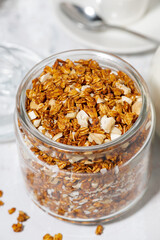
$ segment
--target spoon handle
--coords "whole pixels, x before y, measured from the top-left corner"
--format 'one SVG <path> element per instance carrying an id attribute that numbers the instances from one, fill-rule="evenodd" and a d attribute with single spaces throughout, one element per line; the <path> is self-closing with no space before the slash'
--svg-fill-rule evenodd
<path id="1" fill-rule="evenodd" d="M 131 34 L 141 38 L 145 40 L 149 41 L 157 45 L 157 46 L 160 45 L 160 40 L 155 39 L 151 37 L 147 36 L 144 35 L 135 31 L 128 29 L 124 27 L 119 26 L 115 26 L 111 25 L 113 26 L 108 26 L 108 24 L 105 24 L 107 28 L 110 27 L 112 29 L 120 30 L 124 32 L 127 32 Z"/>

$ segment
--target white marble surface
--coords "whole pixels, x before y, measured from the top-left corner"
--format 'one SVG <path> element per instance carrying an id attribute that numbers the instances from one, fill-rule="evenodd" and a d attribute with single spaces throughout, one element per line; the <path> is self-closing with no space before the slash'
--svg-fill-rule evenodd
<path id="1" fill-rule="evenodd" d="M 104 225 L 104 233 L 100 236 L 95 236 L 95 226 L 85 226 L 75 225 L 59 221 L 43 212 L 31 202 L 24 189 L 23 181 L 19 166 L 16 146 L 15 142 L 0 144 L 0 189 L 4 190 L 4 195 L 2 199 L 5 203 L 4 207 L 0 207 L 0 240 L 27 240 L 29 239 L 40 240 L 45 233 L 49 233 L 54 234 L 59 232 L 63 233 L 64 240 L 74 240 L 78 239 L 91 240 L 102 239 L 115 240 L 119 239 L 128 240 L 160 240 L 160 227 L 159 229 L 160 216 L 160 148 L 159 150 L 160 140 L 156 138 L 153 145 L 153 151 L 152 155 L 153 161 L 153 169 L 150 184 L 149 182 L 148 190 L 142 200 L 129 212 L 123 217 L 117 221 L 110 223 Z M 61 29 L 53 13 L 55 0 L 0 0 L 0 42 L 12 42 L 29 48 L 39 54 L 43 58 L 54 53 L 70 49 L 85 48 L 89 48 L 89 46 L 85 46 L 80 43 L 75 41 Z M 153 53 L 145 54 L 131 56 L 121 56 L 131 63 L 142 75 L 147 81 L 149 74 L 150 61 Z M 24 210 L 32 217 L 25 223 L 25 227 L 23 233 L 13 233 L 11 225 L 16 222 L 17 213 L 10 216 L 7 211 L 10 208 L 15 206 L 19 210 Z"/>

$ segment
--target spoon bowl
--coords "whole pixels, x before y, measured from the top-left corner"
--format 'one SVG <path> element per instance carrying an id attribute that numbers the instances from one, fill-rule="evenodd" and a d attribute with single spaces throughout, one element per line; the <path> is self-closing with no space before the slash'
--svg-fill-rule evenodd
<path id="1" fill-rule="evenodd" d="M 106 30 L 106 26 L 105 23 L 101 17 L 97 15 L 94 9 L 90 6 L 82 7 L 72 3 L 63 2 L 60 4 L 60 8 L 63 13 L 80 28 L 83 28 L 94 31 L 102 31 Z"/>
<path id="2" fill-rule="evenodd" d="M 60 8 L 64 15 L 68 18 L 80 28 L 98 32 L 98 31 L 102 31 L 112 29 L 128 33 L 138 37 L 142 39 L 150 42 L 154 44 L 155 48 L 156 47 L 160 45 L 160 41 L 151 37 L 143 35 L 143 34 L 136 32 L 121 26 L 117 26 L 106 23 L 96 12 L 95 9 L 90 6 L 82 7 L 77 5 L 73 3 L 66 2 L 62 2 L 61 4 L 60 2 Z"/>

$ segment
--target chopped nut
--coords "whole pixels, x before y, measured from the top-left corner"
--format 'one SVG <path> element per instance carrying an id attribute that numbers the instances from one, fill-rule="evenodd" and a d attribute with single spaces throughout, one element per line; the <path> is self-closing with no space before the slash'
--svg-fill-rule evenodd
<path id="1" fill-rule="evenodd" d="M 95 232 L 97 236 L 98 235 L 101 235 L 103 232 L 103 226 L 102 225 L 98 225 Z"/>
<path id="2" fill-rule="evenodd" d="M 76 117 L 78 121 L 78 124 L 82 126 L 80 127 L 88 127 L 88 123 L 89 117 L 86 113 L 86 112 L 82 110 L 80 111 L 79 111 Z"/>
<path id="3" fill-rule="evenodd" d="M 23 229 L 23 225 L 22 224 L 18 222 L 17 224 L 13 224 L 12 227 L 14 232 L 21 232 Z"/>
<path id="4" fill-rule="evenodd" d="M 106 133 L 110 133 L 111 130 L 115 123 L 115 119 L 113 117 L 109 117 L 109 119 L 105 114 L 101 119 L 100 121 L 101 127 Z"/>
<path id="5" fill-rule="evenodd" d="M 136 101 L 132 106 L 132 112 L 137 114 L 138 116 L 140 114 L 142 106 L 142 97 L 138 97 Z"/>
<path id="6" fill-rule="evenodd" d="M 27 214 L 22 211 L 19 211 L 19 215 L 17 219 L 18 222 L 22 222 L 26 221 L 30 218 Z"/>
<path id="7" fill-rule="evenodd" d="M 0 206 L 3 206 L 4 204 L 4 202 L 0 200 Z"/>
<path id="8" fill-rule="evenodd" d="M 0 191 L 0 197 L 4 196 L 3 195 L 3 191 L 1 189 Z"/>
<path id="9" fill-rule="evenodd" d="M 16 208 L 12 207 L 14 208 L 9 209 L 8 212 L 9 214 L 13 214 L 16 210 Z"/>
<path id="10" fill-rule="evenodd" d="M 93 133 L 89 133 L 89 134 L 88 138 L 89 142 L 93 142 L 94 141 L 98 144 L 102 144 L 104 140 L 106 137 L 104 134 Z"/>
<path id="11" fill-rule="evenodd" d="M 56 134 L 53 138 L 53 141 L 56 141 L 64 135 L 61 133 Z"/>

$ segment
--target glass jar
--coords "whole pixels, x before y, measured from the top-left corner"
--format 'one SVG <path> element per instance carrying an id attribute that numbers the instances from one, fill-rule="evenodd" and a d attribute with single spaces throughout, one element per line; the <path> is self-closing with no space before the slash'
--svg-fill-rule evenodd
<path id="1" fill-rule="evenodd" d="M 33 201 L 42 209 L 55 217 L 77 223 L 90 224 L 99 221 L 108 221 L 119 216 L 133 206 L 143 195 L 147 187 L 151 169 L 150 165 L 151 161 L 150 153 L 151 141 L 153 136 L 155 123 L 155 117 L 152 105 L 145 82 L 136 70 L 130 65 L 118 57 L 108 53 L 92 50 L 73 50 L 56 54 L 44 60 L 35 66 L 25 77 L 19 87 L 17 94 L 17 103 L 15 113 L 15 125 L 20 162 L 23 175 L 28 192 Z M 87 59 L 94 59 L 104 68 L 109 68 L 113 71 L 120 70 L 124 72 L 134 81 L 142 96 L 142 107 L 141 112 L 137 120 L 129 130 L 119 138 L 104 144 L 86 147 L 79 147 L 67 145 L 55 142 L 39 132 L 32 124 L 29 119 L 25 109 L 26 96 L 25 95 L 26 89 L 31 88 L 32 80 L 40 75 L 46 65 L 51 66 L 57 58 L 64 60 L 68 58 L 72 60 Z M 62 169 L 62 165 L 68 163 L 68 161 L 73 162 L 85 163 L 89 172 L 82 173 L 81 171 L 67 170 Z M 107 170 L 104 167 L 101 171 L 95 168 L 94 173 L 90 173 L 89 168 L 92 164 L 104 161 L 108 165 Z M 57 165 L 52 165 L 52 158 L 57 162 Z"/>

